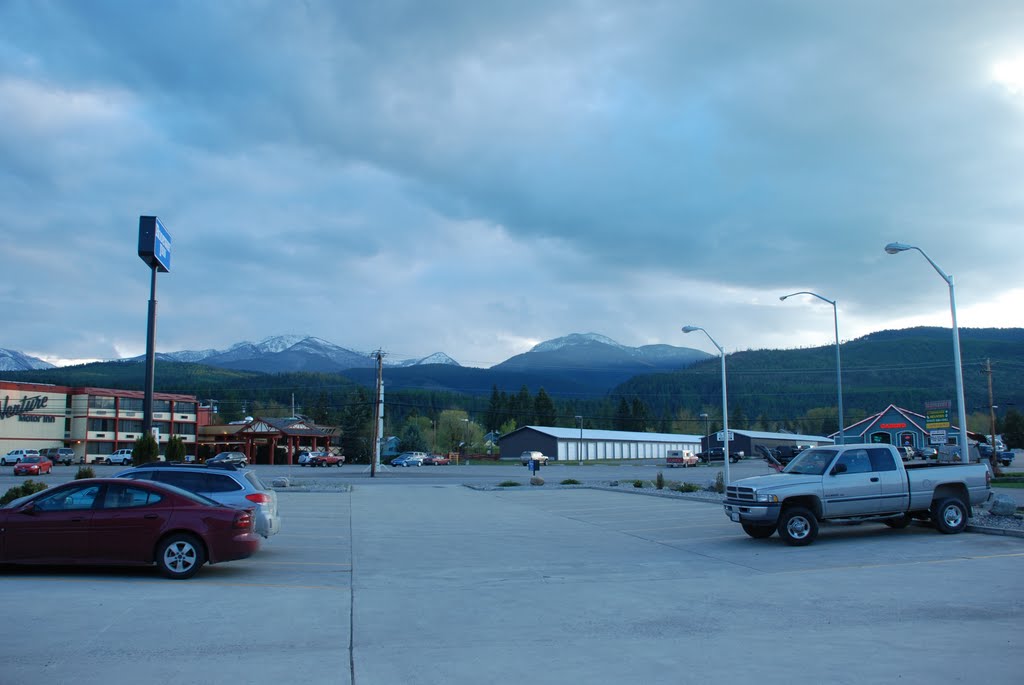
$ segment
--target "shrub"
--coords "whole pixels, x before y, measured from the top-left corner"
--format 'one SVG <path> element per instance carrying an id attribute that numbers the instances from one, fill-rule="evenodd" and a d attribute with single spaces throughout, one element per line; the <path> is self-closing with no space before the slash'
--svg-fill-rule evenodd
<path id="1" fill-rule="evenodd" d="M 568 479 L 564 479 L 561 483 L 563 485 L 579 485 L 580 483 L 581 482 L 575 479 L 569 478 Z"/>
<path id="2" fill-rule="evenodd" d="M 93 478 L 95 477 L 95 473 L 92 467 L 88 466 L 80 466 L 78 469 L 74 478 L 75 480 L 82 479 Z"/>
<path id="3" fill-rule="evenodd" d="M 719 494 L 723 494 L 725 492 L 724 477 L 722 472 L 719 472 L 716 477 L 714 487 L 714 491 Z"/>
<path id="4" fill-rule="evenodd" d="M 702 489 L 700 485 L 693 483 L 688 482 L 684 482 L 679 485 L 676 489 L 680 492 L 696 492 Z"/>
<path id="5" fill-rule="evenodd" d="M 642 488 L 645 486 L 645 482 L 642 480 L 634 480 L 633 483 L 633 487 L 636 488 Z"/>
<path id="6" fill-rule="evenodd" d="M 183 439 L 178 436 L 172 436 L 168 441 L 165 452 L 165 457 L 167 462 L 184 462 L 186 453 L 186 447 Z"/>
<path id="7" fill-rule="evenodd" d="M 665 487 L 665 480 L 662 472 L 658 471 L 655 481 L 655 485 L 656 489 L 661 490 Z"/>
<path id="8" fill-rule="evenodd" d="M 9 489 L 0 499 L 0 505 L 4 505 L 16 499 L 30 495 L 45 489 L 48 487 L 46 483 L 37 482 L 30 479 L 20 484 Z"/>
<path id="9" fill-rule="evenodd" d="M 139 437 L 134 444 L 132 455 L 132 460 L 135 465 L 149 463 L 157 460 L 159 455 L 159 447 L 155 438 L 152 434 L 146 433 Z"/>
<path id="10" fill-rule="evenodd" d="M 520 482 L 511 480 L 507 480 L 502 482 L 497 485 L 500 487 L 509 487 L 520 486 L 521 484 Z"/>

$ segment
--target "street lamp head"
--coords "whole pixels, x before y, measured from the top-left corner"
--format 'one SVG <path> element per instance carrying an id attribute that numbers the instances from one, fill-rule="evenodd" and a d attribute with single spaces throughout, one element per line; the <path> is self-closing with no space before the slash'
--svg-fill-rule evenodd
<path id="1" fill-rule="evenodd" d="M 694 331 L 703 330 L 699 327 L 693 326 L 688 325 L 681 328 L 682 332 L 687 333 L 696 332 Z"/>
<path id="2" fill-rule="evenodd" d="M 886 245 L 885 248 L 885 252 L 889 254 L 895 254 L 907 250 L 914 249 L 914 247 L 910 245 L 898 242 L 894 242 Z"/>
<path id="3" fill-rule="evenodd" d="M 779 296 L 780 301 L 782 301 L 786 300 L 789 296 L 790 295 Z"/>

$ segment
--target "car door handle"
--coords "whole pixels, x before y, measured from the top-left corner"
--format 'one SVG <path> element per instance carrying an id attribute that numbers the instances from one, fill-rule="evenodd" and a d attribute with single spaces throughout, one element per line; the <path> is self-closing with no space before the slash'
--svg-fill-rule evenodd
<path id="1" fill-rule="evenodd" d="M 872 482 L 879 482 L 879 478 L 877 477 L 871 477 L 870 480 Z"/>
<path id="2" fill-rule="evenodd" d="M 155 514 L 147 514 L 143 516 L 146 519 L 156 519 L 159 517 Z"/>

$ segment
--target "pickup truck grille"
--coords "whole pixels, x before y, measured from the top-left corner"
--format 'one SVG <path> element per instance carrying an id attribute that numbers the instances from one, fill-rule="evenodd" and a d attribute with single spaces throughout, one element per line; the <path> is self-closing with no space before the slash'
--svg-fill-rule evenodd
<path id="1" fill-rule="evenodd" d="M 755 497 L 755 490 L 750 487 L 744 487 L 731 485 L 726 487 L 726 495 L 727 499 L 746 501 L 754 501 Z"/>

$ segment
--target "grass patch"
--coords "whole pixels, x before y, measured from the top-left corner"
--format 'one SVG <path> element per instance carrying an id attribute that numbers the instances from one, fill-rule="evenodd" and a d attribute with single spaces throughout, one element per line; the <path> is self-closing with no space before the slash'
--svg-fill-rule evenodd
<path id="1" fill-rule="evenodd" d="M 575 479 L 569 478 L 561 481 L 560 485 L 579 485 L 580 483 L 581 482 Z"/>
<path id="2" fill-rule="evenodd" d="M 522 485 L 517 481 L 507 480 L 498 484 L 499 487 L 513 487 Z"/>
<path id="3" fill-rule="evenodd" d="M 1005 488 L 1024 489 L 1024 482 L 1018 481 L 1004 482 L 994 479 L 991 483 L 993 487 Z"/>

